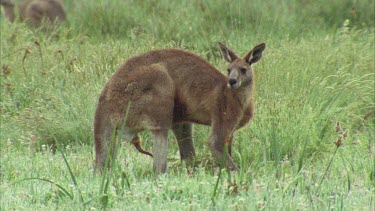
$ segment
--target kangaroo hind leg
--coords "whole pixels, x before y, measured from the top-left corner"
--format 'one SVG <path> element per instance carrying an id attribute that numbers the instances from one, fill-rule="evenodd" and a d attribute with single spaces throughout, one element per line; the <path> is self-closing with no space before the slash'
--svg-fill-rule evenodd
<path id="1" fill-rule="evenodd" d="M 195 155 L 195 150 L 193 141 L 192 136 L 192 124 L 190 123 L 182 123 L 178 124 L 174 124 L 172 129 L 175 135 L 179 147 L 180 157 L 182 161 L 186 161 L 189 165 L 192 159 Z"/>
<path id="2" fill-rule="evenodd" d="M 167 165 L 168 145 L 168 130 L 153 130 L 152 133 L 153 138 L 154 158 L 154 169 L 155 173 L 159 174 L 162 173 L 166 173 L 167 169 Z"/>
<path id="3" fill-rule="evenodd" d="M 95 159 L 94 172 L 101 173 L 104 169 L 105 166 L 110 167 L 110 159 L 112 159 L 113 154 L 113 150 L 116 134 L 118 129 L 111 124 L 106 125 L 99 123 L 97 124 L 96 124 L 94 128 L 95 144 Z M 109 156 L 108 154 L 109 151 Z"/>

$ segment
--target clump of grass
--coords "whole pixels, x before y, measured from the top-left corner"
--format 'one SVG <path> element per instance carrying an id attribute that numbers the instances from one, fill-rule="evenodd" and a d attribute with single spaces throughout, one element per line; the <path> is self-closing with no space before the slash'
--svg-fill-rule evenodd
<path id="1" fill-rule="evenodd" d="M 315 194 L 319 194 L 319 191 L 324 179 L 325 179 L 328 171 L 331 166 L 333 160 L 339 148 L 343 145 L 343 141 L 348 138 L 348 130 L 345 130 L 345 132 L 342 132 L 341 125 L 340 127 L 340 122 L 337 122 L 336 128 L 336 132 L 338 133 L 342 133 L 342 134 L 339 135 L 337 141 L 335 142 L 334 143 L 336 147 L 334 152 L 333 153 L 332 157 L 329 162 L 325 171 L 320 182 L 319 183 Z M 348 179 L 348 193 L 350 189 L 350 181 L 349 174 L 347 175 Z"/>

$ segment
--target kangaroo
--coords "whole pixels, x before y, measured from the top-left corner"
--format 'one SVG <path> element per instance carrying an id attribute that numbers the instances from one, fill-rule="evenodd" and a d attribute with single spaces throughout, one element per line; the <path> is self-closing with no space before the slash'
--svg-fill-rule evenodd
<path id="1" fill-rule="evenodd" d="M 14 22 L 18 17 L 16 16 L 16 12 L 18 12 L 20 21 L 23 21 L 36 28 L 40 27 L 45 20 L 49 25 L 55 22 L 61 22 L 66 21 L 66 14 L 62 2 L 58 0 L 28 0 L 24 2 L 17 4 L 14 3 L 10 0 L 0 0 L 0 3 L 3 7 L 3 13 L 10 22 Z"/>
<path id="2" fill-rule="evenodd" d="M 128 140 L 136 146 L 140 144 L 139 133 L 144 130 L 150 130 L 153 138 L 153 167 L 156 174 L 167 172 L 168 130 L 172 130 L 177 139 L 181 161 L 188 161 L 192 159 L 195 153 L 192 137 L 192 123 L 211 126 L 211 133 L 208 140 L 208 145 L 218 163 L 225 161 L 224 165 L 232 171 L 239 170 L 231 158 L 231 147 L 234 132 L 247 124 L 254 114 L 253 93 L 254 81 L 253 64 L 259 61 L 265 48 L 265 43 L 255 46 L 244 58 L 240 58 L 230 49 L 219 42 L 220 50 L 225 61 L 229 63 L 226 76 L 202 58 L 190 52 L 179 49 L 166 49 L 150 51 L 127 60 L 112 77 L 101 92 L 96 109 L 94 124 L 95 164 L 94 171 L 101 172 L 104 166 L 108 166 L 107 154 L 110 153 L 109 159 L 112 159 L 116 140 L 112 138 L 114 133 L 121 131 L 121 138 Z M 226 143 L 228 147 L 228 153 L 224 154 Z"/>

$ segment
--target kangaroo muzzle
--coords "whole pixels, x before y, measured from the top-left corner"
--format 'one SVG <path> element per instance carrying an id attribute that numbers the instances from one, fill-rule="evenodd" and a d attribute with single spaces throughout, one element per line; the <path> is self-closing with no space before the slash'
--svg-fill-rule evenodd
<path id="1" fill-rule="evenodd" d="M 239 77 L 238 70 L 235 70 L 235 69 L 231 71 L 228 78 L 228 82 L 227 86 L 230 88 L 235 89 L 239 88 L 241 85 L 241 81 L 237 78 Z"/>

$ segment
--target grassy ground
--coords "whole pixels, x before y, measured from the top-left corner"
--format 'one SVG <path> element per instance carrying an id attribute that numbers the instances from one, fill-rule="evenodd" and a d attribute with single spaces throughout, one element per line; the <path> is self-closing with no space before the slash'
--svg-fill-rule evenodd
<path id="1" fill-rule="evenodd" d="M 99 209 L 105 207 L 132 210 L 210 210 L 249 210 L 266 209 L 299 210 L 303 209 L 374 210 L 375 172 L 375 100 L 374 1 L 306 1 L 280 1 L 277 5 L 258 0 L 252 2 L 240 1 L 234 4 L 229 1 L 150 1 L 65 1 L 69 22 L 54 34 L 45 34 L 30 29 L 23 24 L 9 24 L 1 19 L 1 47 L 0 51 L 1 81 L 0 188 L 1 210 Z M 202 56 L 224 72 L 226 67 L 217 47 L 217 41 L 222 41 L 239 54 L 244 54 L 259 42 L 267 42 L 267 48 L 261 61 L 256 66 L 256 114 L 254 120 L 236 134 L 233 150 L 234 160 L 241 169 L 238 173 L 229 174 L 226 170 L 220 170 L 214 162 L 207 145 L 209 127 L 195 126 L 194 135 L 197 152 L 195 173 L 189 173 L 180 160 L 175 138 L 170 135 L 169 159 L 169 173 L 156 179 L 152 171 L 152 160 L 138 153 L 128 143 L 121 143 L 113 171 L 101 177 L 93 175 L 93 117 L 99 93 L 113 73 L 127 58 L 152 49 L 174 47 L 188 49 Z M 145 131 L 143 147 L 152 150 L 150 135 Z M 51 153 L 51 146 L 61 145 L 55 153 Z M 341 131 L 336 132 L 336 123 L 340 121 Z M 343 142 L 341 146 L 337 141 L 341 135 Z"/>

